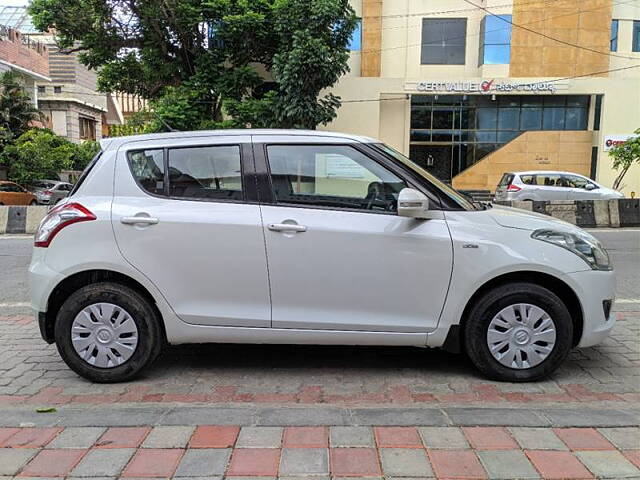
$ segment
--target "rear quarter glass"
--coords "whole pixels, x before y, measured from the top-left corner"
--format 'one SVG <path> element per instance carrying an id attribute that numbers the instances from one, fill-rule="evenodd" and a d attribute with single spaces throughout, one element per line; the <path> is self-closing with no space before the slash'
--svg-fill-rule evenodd
<path id="1" fill-rule="evenodd" d="M 500 187 L 504 187 L 508 186 L 512 182 L 514 178 L 514 174 L 504 173 L 498 185 Z"/>

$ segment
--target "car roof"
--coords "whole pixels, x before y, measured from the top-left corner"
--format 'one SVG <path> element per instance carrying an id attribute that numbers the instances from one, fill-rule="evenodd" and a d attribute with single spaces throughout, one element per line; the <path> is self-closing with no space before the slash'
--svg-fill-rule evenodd
<path id="1" fill-rule="evenodd" d="M 564 171 L 550 170 L 529 170 L 531 171 L 509 172 L 512 174 L 517 175 L 521 175 L 544 174 L 551 174 L 572 175 L 576 175 L 587 178 L 585 175 L 580 174 L 573 172 Z"/>
<path id="2" fill-rule="evenodd" d="M 326 138 L 337 138 L 356 143 L 377 143 L 380 141 L 369 137 L 327 131 L 288 129 L 230 129 L 228 130 L 212 130 L 168 132 L 117 137 L 112 137 L 100 140 L 100 144 L 103 151 L 118 149 L 122 144 L 134 141 L 138 141 L 168 139 L 182 139 L 192 137 L 221 136 L 247 136 L 245 135 L 258 136 L 274 135 L 283 136 L 311 136 L 319 139 Z"/>

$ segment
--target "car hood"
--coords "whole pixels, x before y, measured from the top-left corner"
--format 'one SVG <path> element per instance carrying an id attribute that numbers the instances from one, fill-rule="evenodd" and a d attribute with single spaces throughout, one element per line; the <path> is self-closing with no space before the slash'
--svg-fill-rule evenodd
<path id="1" fill-rule="evenodd" d="M 564 231 L 575 231 L 580 230 L 578 227 L 562 220 L 546 215 L 536 213 L 514 208 L 496 205 L 488 211 L 489 215 L 495 222 L 504 227 L 533 231 L 538 229 L 547 228 L 551 228 Z"/>

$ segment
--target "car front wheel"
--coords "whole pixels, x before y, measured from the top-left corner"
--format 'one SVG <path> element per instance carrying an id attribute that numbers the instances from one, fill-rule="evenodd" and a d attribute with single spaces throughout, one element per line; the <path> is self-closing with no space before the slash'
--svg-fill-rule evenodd
<path id="1" fill-rule="evenodd" d="M 463 340 L 466 352 L 477 368 L 488 377 L 495 380 L 517 382 L 535 381 L 547 376 L 556 370 L 564 360 L 572 347 L 573 325 L 571 316 L 566 306 L 558 296 L 548 289 L 532 283 L 519 282 L 499 286 L 485 293 L 475 304 L 471 310 L 464 326 Z"/>
<path id="2" fill-rule="evenodd" d="M 162 344 L 161 330 L 158 315 L 150 302 L 136 291 L 120 284 L 106 282 L 88 285 L 76 291 L 65 301 L 57 315 L 55 327 L 55 340 L 59 353 L 70 368 L 83 377 L 98 383 L 109 383 L 125 381 L 135 377 L 159 355 Z"/>

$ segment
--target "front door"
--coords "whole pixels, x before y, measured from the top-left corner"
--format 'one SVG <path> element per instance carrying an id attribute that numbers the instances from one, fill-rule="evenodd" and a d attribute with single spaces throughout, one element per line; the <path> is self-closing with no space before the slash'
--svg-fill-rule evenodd
<path id="1" fill-rule="evenodd" d="M 162 293 L 178 316 L 188 323 L 205 325 L 270 327 L 270 300 L 264 241 L 259 206 L 247 198 L 247 190 L 253 182 L 253 176 L 243 175 L 244 162 L 253 160 L 240 155 L 251 137 L 213 137 L 196 140 L 182 139 L 171 145 L 149 142 L 137 142 L 118 152 L 112 221 L 119 249 L 128 262 L 149 278 Z"/>
<path id="2" fill-rule="evenodd" d="M 404 332 L 425 332 L 436 327 L 448 288 L 452 267 L 452 242 L 444 219 L 418 220 L 396 216 L 397 194 L 408 184 L 389 169 L 351 145 L 267 144 L 265 150 L 275 202 L 262 206 L 271 289 L 273 327 L 278 328 Z"/>

